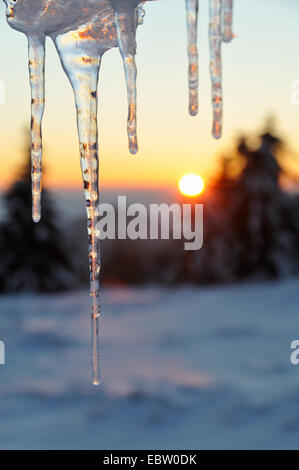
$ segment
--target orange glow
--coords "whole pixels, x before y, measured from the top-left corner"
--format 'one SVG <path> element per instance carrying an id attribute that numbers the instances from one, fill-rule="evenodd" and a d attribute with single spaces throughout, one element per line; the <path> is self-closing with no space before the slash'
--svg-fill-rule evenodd
<path id="1" fill-rule="evenodd" d="M 179 182 L 179 188 L 182 194 L 189 197 L 193 197 L 197 196 L 203 192 L 205 185 L 203 180 L 199 175 L 193 174 L 189 174 L 182 177 Z"/>

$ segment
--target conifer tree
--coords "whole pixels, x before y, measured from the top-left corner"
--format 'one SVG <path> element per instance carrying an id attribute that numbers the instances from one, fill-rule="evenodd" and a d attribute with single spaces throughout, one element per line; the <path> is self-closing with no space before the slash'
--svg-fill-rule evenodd
<path id="1" fill-rule="evenodd" d="M 0 288 L 2 292 L 30 291 L 39 292 L 57 291 L 67 289 L 74 285 L 76 276 L 74 275 L 66 241 L 57 223 L 57 215 L 48 191 L 44 188 L 42 196 L 42 220 L 37 224 L 32 221 L 30 148 L 28 148 L 25 167 L 21 171 L 18 179 L 8 190 L 4 196 L 7 216 L 0 228 Z"/>
<path id="2" fill-rule="evenodd" d="M 257 277 L 275 278 L 296 273 L 299 265 L 299 254 L 298 250 L 299 230 L 296 202 L 294 198 L 283 190 L 280 185 L 280 177 L 283 171 L 279 163 L 279 153 L 283 144 L 281 140 L 274 135 L 271 129 L 260 136 L 260 144 L 257 150 L 251 149 L 243 138 L 239 143 L 238 150 L 245 162 L 244 168 L 236 182 L 232 223 L 235 235 L 234 258 L 236 262 L 236 274 L 238 278 Z"/>

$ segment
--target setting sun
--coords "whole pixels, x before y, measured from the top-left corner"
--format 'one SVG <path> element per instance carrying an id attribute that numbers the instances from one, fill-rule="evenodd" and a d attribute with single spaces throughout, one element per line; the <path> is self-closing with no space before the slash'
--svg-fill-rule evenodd
<path id="1" fill-rule="evenodd" d="M 194 174 L 189 174 L 182 177 L 179 182 L 179 188 L 182 194 L 186 196 L 193 197 L 194 197 L 202 193 L 204 189 L 204 182 L 202 178 L 198 175 Z"/>

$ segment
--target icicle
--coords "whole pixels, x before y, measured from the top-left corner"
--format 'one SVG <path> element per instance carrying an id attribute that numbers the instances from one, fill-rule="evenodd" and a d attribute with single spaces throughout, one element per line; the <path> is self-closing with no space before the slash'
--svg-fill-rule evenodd
<path id="1" fill-rule="evenodd" d="M 222 16 L 222 33 L 223 41 L 226 42 L 230 42 L 233 38 L 232 26 L 233 4 L 233 0 L 222 0 L 222 9 L 223 7 Z"/>
<path id="2" fill-rule="evenodd" d="M 100 314 L 99 293 L 100 260 L 99 239 L 97 229 L 97 224 L 99 221 L 98 211 L 99 199 L 98 176 L 98 139 L 97 116 L 97 92 L 98 78 L 101 58 L 82 55 L 82 51 L 75 47 L 70 50 L 59 47 L 59 41 L 56 42 L 63 66 L 71 83 L 74 93 L 76 106 L 78 131 L 80 151 L 82 175 L 84 184 L 84 192 L 86 201 L 88 233 L 90 280 L 92 343 L 92 381 L 94 385 L 100 384 L 99 359 L 99 318 Z"/>
<path id="3" fill-rule="evenodd" d="M 72 85 L 75 97 L 82 172 L 87 210 L 89 251 L 91 311 L 92 331 L 92 356 L 93 384 L 98 385 L 100 380 L 99 365 L 99 318 L 100 314 L 99 293 L 100 260 L 99 243 L 99 233 L 97 232 L 99 195 L 98 182 L 97 88 L 100 65 L 103 54 L 110 49 L 118 46 L 123 59 L 128 93 L 128 128 L 129 146 L 131 153 L 135 154 L 138 149 L 136 129 L 136 84 L 137 72 L 135 60 L 136 48 L 136 29 L 138 24 L 142 24 L 144 15 L 142 0 L 21 0 L 4 0 L 7 6 L 6 13 L 8 22 L 11 27 L 26 34 L 28 38 L 30 79 L 32 94 L 32 120 L 31 129 L 32 151 L 32 174 L 33 218 L 37 223 L 40 218 L 42 155 L 42 135 L 41 128 L 44 109 L 44 83 L 45 35 L 50 36 L 54 41 L 64 68 Z M 222 123 L 222 95 L 221 42 L 231 40 L 232 0 L 210 0 L 210 35 L 212 91 L 214 118 L 213 135 L 217 138 L 221 137 Z M 190 114 L 195 115 L 198 109 L 198 63 L 197 40 L 198 0 L 186 0 L 187 12 L 189 68 Z"/>
<path id="4" fill-rule="evenodd" d="M 127 127 L 129 142 L 129 149 L 132 154 L 136 154 L 138 152 L 137 131 L 137 126 L 136 111 L 137 105 L 136 101 L 137 97 L 136 85 L 137 75 L 137 69 L 135 60 L 136 48 L 136 44 L 135 35 L 136 27 L 134 23 L 134 11 L 129 11 L 117 6 L 115 13 L 115 20 L 117 32 L 119 47 L 123 59 L 128 95 L 128 120 Z"/>
<path id="5" fill-rule="evenodd" d="M 45 36 L 40 36 L 28 35 L 29 68 L 31 91 L 31 156 L 32 168 L 31 172 L 32 178 L 32 215 L 34 222 L 39 222 L 41 217 L 41 188 L 42 166 L 42 132 L 41 128 L 45 102 Z"/>
<path id="6" fill-rule="evenodd" d="M 212 84 L 212 89 L 213 119 L 213 131 L 212 131 L 214 138 L 219 139 L 222 134 L 222 123 L 223 107 L 222 100 L 223 102 L 222 93 L 222 69 L 221 46 L 222 40 L 221 21 L 222 15 L 221 0 L 210 0 L 210 25 L 209 29 L 210 51 L 211 58 L 210 69 Z"/>
<path id="7" fill-rule="evenodd" d="M 198 60 L 197 37 L 198 15 L 198 9 L 199 5 L 198 0 L 186 0 L 187 18 L 188 46 L 189 70 L 189 113 L 193 116 L 198 113 Z"/>
<path id="8" fill-rule="evenodd" d="M 137 6 L 138 25 L 142 25 L 144 21 L 145 12 L 144 7 L 145 2 L 143 2 Z"/>
<path id="9" fill-rule="evenodd" d="M 90 282 L 92 337 L 92 360 L 93 384 L 98 386 L 100 377 L 99 368 L 99 318 L 100 314 L 99 291 L 100 258 L 99 243 L 96 226 L 99 220 L 97 210 L 99 202 L 98 175 L 98 142 L 97 119 L 97 87 L 100 59 L 81 57 L 83 67 L 78 74 L 73 73 L 74 67 L 69 74 L 74 91 L 76 103 L 82 174 L 84 185 L 84 191 L 87 209 L 89 252 Z"/>

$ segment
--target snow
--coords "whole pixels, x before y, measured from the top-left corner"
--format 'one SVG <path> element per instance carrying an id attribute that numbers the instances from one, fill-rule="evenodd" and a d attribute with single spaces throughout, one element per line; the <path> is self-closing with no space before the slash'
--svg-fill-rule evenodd
<path id="1" fill-rule="evenodd" d="M 255 284 L 228 287 L 163 289 L 155 288 L 108 288 L 102 294 L 103 307 L 101 345 L 102 384 L 96 388 L 90 384 L 90 356 L 88 294 L 80 291 L 61 295 L 44 296 L 20 295 L 0 297 L 0 339 L 5 342 L 7 364 L 0 367 L 0 449 L 194 449 L 299 448 L 299 368 L 290 364 L 290 342 L 299 337 L 298 303 L 299 299 L 298 279 L 279 283 Z"/>

